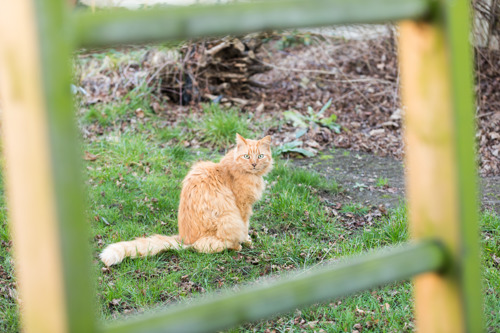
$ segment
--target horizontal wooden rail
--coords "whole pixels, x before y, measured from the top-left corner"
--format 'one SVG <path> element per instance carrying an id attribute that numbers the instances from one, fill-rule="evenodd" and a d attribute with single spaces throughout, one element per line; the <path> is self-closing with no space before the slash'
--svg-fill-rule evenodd
<path id="1" fill-rule="evenodd" d="M 164 313 L 146 316 L 136 319 L 114 324 L 105 328 L 103 332 L 112 333 L 153 332 L 173 332 L 177 333 L 214 332 L 243 322 L 256 320 L 277 313 L 294 309 L 298 307 L 342 296 L 365 289 L 408 278 L 420 273 L 443 270 L 447 262 L 447 257 L 443 248 L 436 241 L 425 241 L 417 244 L 407 245 L 390 250 L 386 249 L 370 255 L 353 259 L 345 264 L 328 266 L 298 275 L 291 279 L 283 279 L 277 282 L 257 287 L 246 288 L 242 292 L 201 301 L 195 304 L 177 306 Z"/>
<path id="2" fill-rule="evenodd" d="M 229 34 L 239 34 L 269 29 L 298 28 L 338 24 L 373 23 L 407 19 L 420 19 L 430 14 L 432 0 L 279 0 L 273 1 L 182 7 L 175 6 L 136 11 L 122 10 L 105 10 L 94 14 L 89 11 L 76 11 L 73 18 L 75 38 L 79 47 L 90 47 L 129 43 L 141 43 L 171 39 L 178 39 Z"/>

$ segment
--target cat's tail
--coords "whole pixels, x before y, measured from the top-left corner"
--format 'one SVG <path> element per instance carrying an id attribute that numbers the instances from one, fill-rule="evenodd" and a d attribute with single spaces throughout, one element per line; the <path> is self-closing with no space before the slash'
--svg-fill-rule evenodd
<path id="1" fill-rule="evenodd" d="M 172 236 L 156 235 L 145 238 L 138 238 L 134 240 L 115 243 L 107 246 L 100 255 L 100 258 L 105 265 L 109 266 L 117 264 L 127 257 L 135 258 L 136 257 L 143 257 L 157 254 L 157 253 L 169 250 L 177 250 L 189 247 L 188 245 L 183 245 L 179 236 L 177 235 Z"/>

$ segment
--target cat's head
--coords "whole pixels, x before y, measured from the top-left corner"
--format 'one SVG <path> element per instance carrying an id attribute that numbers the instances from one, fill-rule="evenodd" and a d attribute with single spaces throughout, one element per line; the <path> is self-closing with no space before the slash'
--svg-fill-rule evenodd
<path id="1" fill-rule="evenodd" d="M 273 161 L 270 147 L 271 141 L 271 137 L 267 136 L 259 140 L 244 139 L 240 134 L 236 134 L 236 142 L 237 144 L 234 155 L 235 162 L 243 171 L 259 175 L 265 175 L 272 169 Z"/>

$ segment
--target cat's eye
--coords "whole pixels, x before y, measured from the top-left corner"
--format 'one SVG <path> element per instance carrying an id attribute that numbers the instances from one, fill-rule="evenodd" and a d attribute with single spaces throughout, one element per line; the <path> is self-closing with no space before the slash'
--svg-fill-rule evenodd
<path id="1" fill-rule="evenodd" d="M 248 159 L 251 157 L 247 154 L 246 154 L 242 156 L 244 157 L 242 158 Z"/>
<path id="2" fill-rule="evenodd" d="M 258 159 L 260 159 L 264 158 L 264 154 L 259 154 L 258 157 Z"/>

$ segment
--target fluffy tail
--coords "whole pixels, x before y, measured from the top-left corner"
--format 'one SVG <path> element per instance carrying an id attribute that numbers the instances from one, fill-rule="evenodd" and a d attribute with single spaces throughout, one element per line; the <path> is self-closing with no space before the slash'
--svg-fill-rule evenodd
<path id="1" fill-rule="evenodd" d="M 109 266 L 117 264 L 127 257 L 135 258 L 136 257 L 144 257 L 150 255 L 154 255 L 160 252 L 172 249 L 175 250 L 190 247 L 182 244 L 179 235 L 172 236 L 154 235 L 146 238 L 138 238 L 132 241 L 127 241 L 115 243 L 106 247 L 100 255 L 100 258 L 105 265 Z"/>

